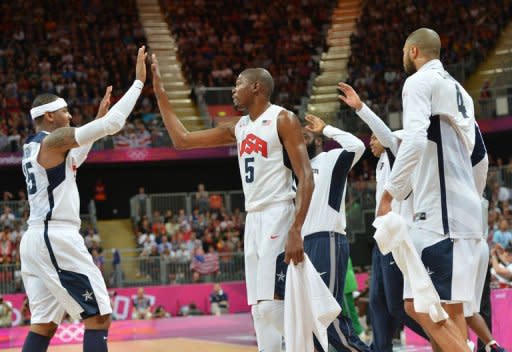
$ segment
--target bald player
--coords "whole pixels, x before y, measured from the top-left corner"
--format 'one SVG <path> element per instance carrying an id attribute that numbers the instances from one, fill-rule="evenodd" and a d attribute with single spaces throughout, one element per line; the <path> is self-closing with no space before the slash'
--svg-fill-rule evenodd
<path id="1" fill-rule="evenodd" d="M 441 46 L 439 35 L 431 29 L 421 28 L 409 35 L 403 47 L 403 62 L 406 73 L 410 75 L 404 85 L 402 94 L 404 135 L 394 166 L 384 190 L 377 215 L 383 215 L 390 211 L 393 199 L 401 201 L 407 197 L 410 183 L 414 196 L 414 221 L 410 230 L 410 236 L 426 268 L 450 318 L 440 323 L 433 323 L 428 314 L 415 312 L 413 300 L 407 280 L 404 284 L 405 309 L 408 314 L 420 324 L 433 340 L 434 347 L 446 351 L 467 351 L 467 330 L 463 312 L 463 302 L 471 302 L 473 298 L 476 276 L 476 254 L 483 234 L 480 194 L 474 182 L 471 156 L 475 147 L 475 122 L 473 101 L 461 85 L 447 73 L 439 59 Z"/>
<path id="2" fill-rule="evenodd" d="M 263 352 L 281 352 L 281 335 L 265 317 L 261 307 L 265 306 L 267 310 L 279 309 L 281 303 L 274 300 L 276 273 L 276 260 L 280 252 L 285 251 L 285 262 L 301 263 L 304 257 L 304 250 L 301 232 L 311 199 L 314 186 L 313 175 L 300 124 L 294 114 L 279 106 L 271 104 L 270 99 L 274 86 L 273 79 L 269 72 L 261 68 L 247 69 L 238 76 L 233 93 L 233 100 L 236 108 L 246 110 L 248 114 L 240 118 L 238 123 L 189 133 L 174 113 L 162 84 L 156 56 L 152 55 L 153 86 L 163 121 L 177 149 L 219 146 L 237 143 L 239 164 L 245 199 L 245 207 L 248 214 L 246 220 L 244 248 L 248 303 L 252 306 L 252 312 L 259 350 Z M 297 191 L 293 191 L 292 169 L 298 181 Z"/>

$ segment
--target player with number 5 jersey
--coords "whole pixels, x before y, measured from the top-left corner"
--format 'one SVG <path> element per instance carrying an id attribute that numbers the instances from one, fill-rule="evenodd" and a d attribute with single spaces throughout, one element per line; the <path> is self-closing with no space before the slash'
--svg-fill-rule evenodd
<path id="1" fill-rule="evenodd" d="M 246 280 L 248 302 L 252 307 L 252 312 L 259 351 L 276 352 L 281 351 L 281 335 L 265 317 L 261 306 L 276 303 L 275 290 L 276 260 L 280 252 L 285 251 L 285 261 L 297 264 L 304 260 L 304 247 L 301 233 L 313 191 L 313 176 L 299 121 L 290 111 L 269 102 L 274 86 L 273 79 L 269 72 L 261 68 L 246 69 L 238 76 L 233 93 L 233 100 L 236 108 L 247 111 L 248 114 L 240 118 L 238 122 L 201 131 L 189 132 L 177 118 L 169 101 L 161 81 L 157 58 L 153 54 L 153 86 L 163 120 L 176 148 L 192 148 L 224 145 L 237 143 L 240 171 L 246 203 L 247 216 L 244 237 L 244 245 Z M 298 191 L 293 190 L 292 169 L 298 181 Z"/>

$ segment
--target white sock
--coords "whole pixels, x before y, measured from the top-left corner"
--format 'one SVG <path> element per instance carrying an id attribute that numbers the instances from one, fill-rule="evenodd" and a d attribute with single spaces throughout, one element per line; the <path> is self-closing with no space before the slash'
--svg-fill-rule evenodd
<path id="1" fill-rule="evenodd" d="M 467 340 L 467 344 L 471 352 L 474 352 L 475 348 L 475 344 L 470 340 Z"/>
<path id="2" fill-rule="evenodd" d="M 270 352 L 281 352 L 282 340 L 281 334 L 277 330 L 276 328 L 265 319 L 260 312 L 258 306 L 261 304 L 256 304 L 251 307 L 254 325 L 256 333 L 257 342 L 259 351 Z"/>

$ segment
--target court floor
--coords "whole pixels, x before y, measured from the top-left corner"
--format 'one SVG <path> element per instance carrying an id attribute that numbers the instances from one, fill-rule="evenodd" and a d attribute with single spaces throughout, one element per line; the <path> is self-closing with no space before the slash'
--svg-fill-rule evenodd
<path id="1" fill-rule="evenodd" d="M 184 338 L 171 338 L 167 339 L 144 340 L 113 342 L 109 343 L 109 352 L 125 352 L 128 350 L 160 352 L 176 351 L 185 352 L 195 352 L 199 351 L 218 352 L 256 352 L 258 348 L 248 346 L 207 341 Z M 52 346 L 47 350 L 50 352 L 82 352 L 82 345 L 69 345 L 65 346 Z M 432 352 L 430 348 L 425 346 L 421 347 L 405 346 L 392 348 L 394 352 Z M 19 352 L 21 349 L 8 349 L 2 351 L 9 352 Z"/>
<path id="2" fill-rule="evenodd" d="M 122 341 L 109 343 L 109 352 L 143 351 L 162 352 L 174 351 L 187 352 L 196 352 L 200 351 L 217 352 L 256 352 L 258 348 L 241 345 L 230 344 L 182 338 L 171 338 L 169 339 L 141 340 L 133 341 Z M 82 345 L 70 345 L 64 346 L 52 346 L 47 350 L 50 352 L 82 352 Z M 9 352 L 19 352 L 20 348 L 8 349 L 2 351 Z"/>

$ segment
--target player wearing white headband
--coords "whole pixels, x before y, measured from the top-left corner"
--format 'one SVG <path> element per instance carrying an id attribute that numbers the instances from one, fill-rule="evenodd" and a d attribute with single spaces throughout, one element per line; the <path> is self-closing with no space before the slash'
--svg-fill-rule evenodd
<path id="1" fill-rule="evenodd" d="M 36 127 L 36 134 L 28 138 L 23 148 L 22 167 L 26 180 L 30 209 L 28 228 L 20 244 L 23 282 L 30 302 L 31 326 L 21 352 L 45 352 L 66 311 L 74 318 L 82 318 L 85 326 L 83 352 L 106 352 L 108 330 L 111 320 L 111 306 L 104 280 L 99 269 L 95 266 L 79 232 L 80 224 L 79 209 L 80 203 L 78 190 L 75 178 L 76 170 L 85 160 L 93 142 L 103 137 L 117 133 L 123 127 L 139 96 L 146 78 L 145 51 L 144 45 L 138 52 L 136 67 L 136 80 L 127 92 L 109 111 L 111 87 L 109 87 L 101 104 L 97 119 L 83 126 L 76 128 L 70 127 L 70 116 L 65 100 L 51 94 L 43 94 L 36 97 L 30 112 Z"/>

